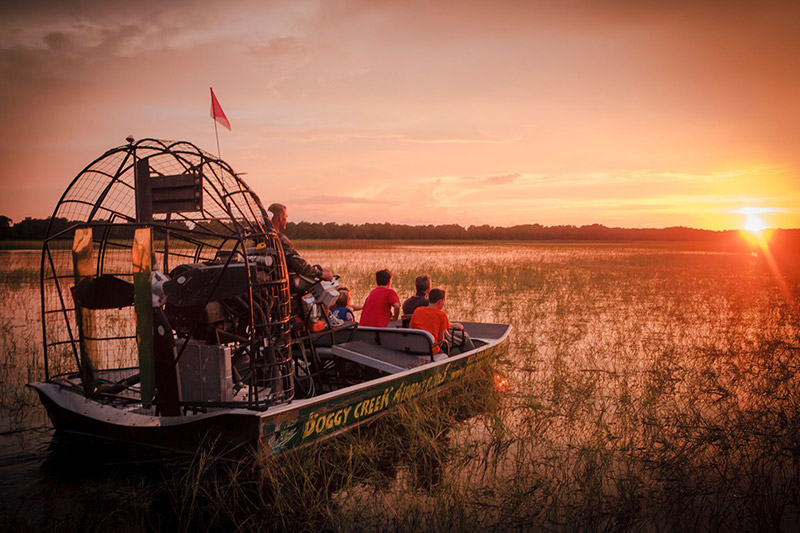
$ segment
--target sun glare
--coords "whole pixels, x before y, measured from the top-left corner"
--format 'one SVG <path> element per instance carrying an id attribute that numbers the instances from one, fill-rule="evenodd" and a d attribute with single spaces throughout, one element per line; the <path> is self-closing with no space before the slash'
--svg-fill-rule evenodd
<path id="1" fill-rule="evenodd" d="M 780 290 L 793 308 L 796 305 L 795 300 L 783 276 L 770 248 L 769 242 L 773 230 L 765 231 L 768 227 L 766 223 L 757 214 L 773 211 L 772 210 L 760 208 L 748 208 L 741 209 L 739 212 L 748 216 L 741 232 L 745 240 L 752 247 L 758 250 L 753 254 L 757 257 L 763 257 L 773 274 Z"/>
<path id="2" fill-rule="evenodd" d="M 763 220 L 759 217 L 753 214 L 748 214 L 744 228 L 745 229 L 751 232 L 756 234 L 760 234 L 767 226 Z"/>

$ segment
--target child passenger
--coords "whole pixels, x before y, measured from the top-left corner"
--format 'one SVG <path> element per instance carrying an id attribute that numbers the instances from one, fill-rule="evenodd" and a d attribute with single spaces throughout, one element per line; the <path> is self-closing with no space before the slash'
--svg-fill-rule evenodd
<path id="1" fill-rule="evenodd" d="M 377 287 L 371 291 L 364 303 L 359 324 L 360 326 L 383 327 L 387 327 L 390 320 L 397 320 L 400 312 L 400 303 L 398 295 L 391 287 L 392 276 L 390 270 L 384 269 L 376 272 L 376 279 Z"/>
<path id="2" fill-rule="evenodd" d="M 362 306 L 352 304 L 352 300 L 350 291 L 348 287 L 338 287 L 339 296 L 335 306 L 330 311 L 331 316 L 344 321 L 355 321 L 354 311 L 362 309 Z"/>
<path id="3" fill-rule="evenodd" d="M 448 316 L 443 310 L 446 295 L 444 289 L 430 289 L 428 306 L 416 308 L 412 316 L 410 324 L 411 329 L 422 329 L 431 333 L 437 344 L 434 348 L 434 354 L 441 352 L 438 343 L 446 340 L 451 347 L 450 354 L 462 353 L 474 349 L 474 345 L 464 329 L 463 325 L 457 322 L 450 322 Z"/>

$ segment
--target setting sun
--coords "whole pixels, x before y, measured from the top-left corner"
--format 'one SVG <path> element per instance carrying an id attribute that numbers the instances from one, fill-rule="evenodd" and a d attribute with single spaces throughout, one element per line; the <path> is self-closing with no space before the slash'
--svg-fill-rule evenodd
<path id="1" fill-rule="evenodd" d="M 749 214 L 747 218 L 744 228 L 745 229 L 750 232 L 759 234 L 768 227 L 763 220 L 759 217 L 753 214 Z"/>

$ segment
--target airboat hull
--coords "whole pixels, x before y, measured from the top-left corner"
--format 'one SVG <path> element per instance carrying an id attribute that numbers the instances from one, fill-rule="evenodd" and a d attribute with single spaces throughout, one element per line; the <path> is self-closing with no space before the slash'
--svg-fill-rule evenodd
<path id="1" fill-rule="evenodd" d="M 190 416 L 155 416 L 123 411 L 86 398 L 72 390 L 56 383 L 41 382 L 28 385 L 36 390 L 57 432 L 62 434 L 102 439 L 126 445 L 144 446 L 175 451 L 194 451 L 207 441 L 215 450 L 215 454 L 228 455 L 251 447 L 258 441 L 253 437 L 259 433 L 259 418 L 251 411 L 244 409 L 233 409 Z"/>
<path id="2" fill-rule="evenodd" d="M 123 410 L 86 398 L 73 389 L 49 381 L 29 385 L 36 390 L 57 432 L 121 442 L 126 444 L 194 453 L 204 446 L 213 450 L 214 455 L 237 455 L 259 450 L 274 454 L 284 450 L 308 445 L 371 421 L 394 407 L 412 399 L 444 389 L 457 383 L 466 374 L 490 359 L 509 334 L 511 326 L 501 324 L 465 323 L 467 329 L 486 336 L 474 338 L 478 347 L 466 353 L 423 364 L 406 370 L 309 398 L 271 407 L 265 411 L 242 409 L 221 409 L 206 413 L 181 416 L 155 416 Z"/>

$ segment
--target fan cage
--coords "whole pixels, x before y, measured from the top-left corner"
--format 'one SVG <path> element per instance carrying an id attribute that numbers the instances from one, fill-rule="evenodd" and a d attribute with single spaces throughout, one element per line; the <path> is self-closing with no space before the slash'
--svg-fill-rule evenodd
<path id="1" fill-rule="evenodd" d="M 249 392 L 246 402 L 247 408 L 262 409 L 271 404 L 290 400 L 293 395 L 293 366 L 289 328 L 290 306 L 288 275 L 280 242 L 258 197 L 227 163 L 189 143 L 144 139 L 108 151 L 86 167 L 69 185 L 54 210 L 43 247 L 41 261 L 41 293 L 43 336 L 46 379 L 58 378 L 63 383 L 74 383 L 80 374 L 80 342 L 75 302 L 72 293 L 75 283 L 72 249 L 75 230 L 88 227 L 92 229 L 94 276 L 111 276 L 133 283 L 133 235 L 137 228 L 152 227 L 153 269 L 166 274 L 179 265 L 217 262 L 246 261 L 246 250 L 260 244 L 272 249 L 278 259 L 266 276 L 251 280 L 248 294 L 244 295 L 251 310 L 247 339 L 230 345 L 235 358 L 249 360 L 246 376 Z M 150 221 L 137 219 L 135 165 L 144 158 L 148 161 L 151 176 L 169 176 L 192 173 L 201 175 L 203 200 L 199 211 L 153 214 Z M 93 362 L 97 371 L 132 368 L 139 364 L 134 306 L 115 309 L 91 310 L 96 335 L 83 340 L 92 344 L 97 360 Z M 127 388 L 119 398 L 135 398 L 137 388 Z"/>

